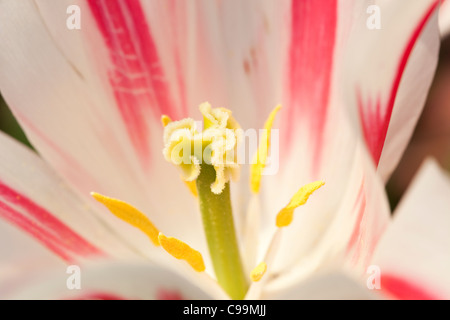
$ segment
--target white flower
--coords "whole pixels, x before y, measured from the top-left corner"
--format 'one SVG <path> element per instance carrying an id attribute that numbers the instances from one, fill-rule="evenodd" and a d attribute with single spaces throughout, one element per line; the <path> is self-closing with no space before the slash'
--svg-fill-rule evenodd
<path id="1" fill-rule="evenodd" d="M 39 155 L 0 134 L 0 215 L 6 222 L 0 237 L 5 244 L 0 257 L 0 295 L 7 297 L 105 297 L 152 298 L 167 297 L 167 292 L 187 298 L 227 298 L 214 278 L 197 202 L 179 178 L 179 172 L 161 155 L 163 134 L 160 118 L 163 113 L 175 120 L 199 116 L 196 106 L 203 101 L 230 109 L 243 128 L 261 128 L 274 105 L 284 105 L 275 124 L 281 131 L 279 174 L 263 177 L 258 195 L 252 195 L 248 183 L 248 167 L 243 165 L 240 182 L 231 185 L 234 220 L 246 276 L 262 261 L 261 280 L 250 285 L 247 298 L 307 298 L 306 292 L 326 292 L 335 297 L 355 298 L 368 293 L 339 275 L 313 284 L 315 276 L 334 270 L 348 272 L 364 284 L 367 267 L 375 262 L 391 282 L 413 288 L 426 286 L 431 298 L 450 297 L 450 279 L 448 275 L 450 239 L 444 228 L 449 226 L 448 201 L 429 186 L 449 194 L 448 179 L 429 166 L 392 222 L 383 186 L 401 156 L 422 109 L 435 70 L 439 45 L 437 14 L 438 1 L 380 1 L 381 29 L 367 29 L 367 8 L 373 1 L 352 0 L 306 1 L 135 1 L 27 1 L 5 0 L 0 2 L 0 89 Z M 144 213 L 159 230 L 188 244 L 204 257 L 206 272 L 197 272 L 148 241 L 148 236 L 117 218 L 90 197 L 91 190 L 125 201 Z M 275 217 L 302 185 L 322 179 L 327 183 L 302 207 L 298 209 L 290 226 L 280 229 L 275 224 Z M 25 232 L 70 264 L 82 264 L 83 291 L 67 291 L 65 269 L 21 232 L 11 228 L 10 223 Z M 82 30 L 65 29 L 66 7 L 75 3 L 82 8 Z M 64 274 L 40 284 L 32 275 L 54 264 Z M 90 260 L 104 259 L 106 265 L 88 267 Z M 403 295 L 386 285 L 383 289 L 401 299 Z M 199 172 L 189 171 L 188 179 Z"/>

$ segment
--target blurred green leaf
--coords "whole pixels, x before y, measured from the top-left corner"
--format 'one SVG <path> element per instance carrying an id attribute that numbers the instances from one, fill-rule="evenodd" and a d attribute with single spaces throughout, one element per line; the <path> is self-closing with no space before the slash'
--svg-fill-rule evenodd
<path id="1" fill-rule="evenodd" d="M 0 130 L 6 133 L 19 141 L 32 148 L 32 147 L 25 134 L 11 112 L 3 98 L 2 98 L 0 94 Z"/>

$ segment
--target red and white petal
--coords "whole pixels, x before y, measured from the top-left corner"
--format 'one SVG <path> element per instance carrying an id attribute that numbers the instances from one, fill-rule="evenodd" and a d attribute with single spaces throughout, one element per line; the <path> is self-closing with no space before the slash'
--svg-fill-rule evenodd
<path id="1" fill-rule="evenodd" d="M 269 224 L 273 223 L 273 216 L 289 201 L 289 197 L 295 193 L 300 186 L 316 180 L 324 180 L 327 186 L 319 192 L 328 200 L 321 203 L 319 211 L 324 213 L 325 221 L 331 221 L 348 188 L 348 177 L 353 169 L 358 141 L 358 136 L 348 122 L 345 106 L 340 95 L 340 83 L 343 70 L 342 62 L 354 17 L 357 12 L 364 12 L 364 1 L 292 1 L 288 20 L 289 34 L 284 72 L 284 86 L 282 103 L 285 107 L 280 112 L 279 129 L 280 127 L 279 141 L 274 140 L 271 145 L 279 147 L 272 157 L 279 169 L 275 176 L 265 176 L 263 180 L 264 208 L 268 209 L 264 214 L 269 220 Z"/>
<path id="2" fill-rule="evenodd" d="M 95 0 L 59 1 L 40 0 L 33 2 L 3 1 L 1 5 L 2 19 L 1 26 L 4 49 L 0 55 L 2 92 L 33 144 L 47 161 L 85 197 L 92 190 L 129 202 L 148 214 L 161 229 L 187 241 L 201 243 L 198 238 L 190 239 L 189 235 L 199 234 L 199 218 L 194 214 L 195 206 L 183 184 L 178 181 L 178 171 L 164 161 L 160 153 L 162 134 L 159 118 L 163 112 L 175 118 L 193 114 L 192 110 L 201 102 L 208 100 L 215 106 L 224 106 L 232 109 L 244 128 L 261 125 L 269 110 L 278 102 L 277 93 L 280 89 L 280 54 L 279 45 L 284 8 L 288 2 L 279 5 L 271 1 L 220 2 L 202 1 L 113 1 Z M 68 30 L 65 26 L 70 15 L 65 12 L 73 4 L 81 7 L 81 30 Z M 166 195 L 176 195 L 179 201 L 170 201 Z M 183 221 L 174 226 L 173 220 Z M 259 112 L 263 106 L 267 112 Z"/>
<path id="3" fill-rule="evenodd" d="M 450 227 L 450 180 L 448 173 L 444 173 L 433 160 L 428 160 L 420 171 L 407 192 L 395 213 L 393 221 L 380 242 L 373 259 L 372 264 L 379 265 L 381 272 L 381 288 L 396 298 L 403 299 L 448 299 L 450 295 L 450 277 L 448 273 L 450 266 L 450 237 L 448 231 Z"/>
<path id="4" fill-rule="evenodd" d="M 16 299 L 70 299 L 93 300 L 135 300 L 139 299 L 172 300 L 191 300 L 228 299 L 218 284 L 203 274 L 199 274 L 194 271 L 192 277 L 188 278 L 170 270 L 148 263 L 127 261 L 129 262 L 105 262 L 77 266 L 80 268 L 69 273 L 67 268 L 53 269 L 52 274 L 43 277 L 38 281 L 33 282 L 9 298 Z M 80 289 L 69 288 L 67 283 L 76 283 L 69 277 L 75 277 L 78 273 Z"/>
<path id="5" fill-rule="evenodd" d="M 266 117 L 279 101 L 281 73 L 281 53 L 280 46 L 284 30 L 284 18 L 288 5 L 288 1 L 274 2 L 269 0 L 229 1 L 212 1 L 204 0 L 187 2 L 182 0 L 173 1 L 142 1 L 162 56 L 168 63 L 164 64 L 171 70 L 179 65 L 179 83 L 183 83 L 189 114 L 197 118 L 200 114 L 197 107 L 201 102 L 208 101 L 215 107 L 225 107 L 233 111 L 233 115 L 244 129 L 253 128 L 262 128 Z"/>
<path id="6" fill-rule="evenodd" d="M 103 224 L 91 206 L 79 198 L 64 181 L 59 178 L 49 166 L 37 155 L 32 151 L 4 134 L 0 133 L 0 218 L 27 233 L 48 249 L 68 262 L 78 261 L 85 258 L 95 258 L 108 256 L 115 257 L 125 257 L 135 255 L 133 247 L 129 245 L 129 240 L 117 235 Z"/>
<path id="7" fill-rule="evenodd" d="M 66 263 L 41 244 L 36 241 L 33 237 L 18 229 L 9 223 L 0 219 L 0 241 L 2 244 L 0 247 L 0 296 L 2 299 L 11 294 L 37 277 L 44 271 L 50 268 L 63 267 Z"/>
<path id="8" fill-rule="evenodd" d="M 342 75 L 342 88 L 345 95 L 346 105 L 350 107 L 381 176 L 386 181 L 396 166 L 411 136 L 426 99 L 434 74 L 438 58 L 440 38 L 438 24 L 438 0 L 430 0 L 413 2 L 407 1 L 391 1 L 379 0 L 371 11 L 367 4 L 367 13 L 363 12 L 356 18 L 352 34 L 347 44 L 345 68 Z M 370 25 L 379 16 L 379 30 L 376 25 Z"/>
<path id="9" fill-rule="evenodd" d="M 160 55 L 154 52 L 154 40 L 142 17 L 143 12 L 138 1 L 55 1 L 42 0 L 35 2 L 4 1 L 0 4 L 2 49 L 0 55 L 0 85 L 3 95 L 31 141 L 40 154 L 84 198 L 101 212 L 101 216 L 114 230 L 122 230 L 123 221 L 119 221 L 98 204 L 93 204 L 89 194 L 93 191 L 126 201 L 146 213 L 160 230 L 184 240 L 200 250 L 204 243 L 201 233 L 201 225 L 195 202 L 179 178 L 177 169 L 165 162 L 162 155 L 162 127 L 159 121 L 160 113 L 165 112 L 174 117 L 180 113 L 177 109 L 170 112 L 166 110 L 155 112 L 159 108 L 171 106 L 153 101 L 164 98 L 152 97 L 149 101 L 148 92 L 157 91 L 162 94 L 162 87 L 169 87 L 169 82 L 163 79 L 161 68 L 147 65 L 159 64 L 148 56 L 152 51 L 156 60 Z M 81 7 L 81 30 L 67 30 L 66 25 L 66 8 L 75 3 Z M 136 245 L 145 251 L 148 247 L 148 241 L 144 236 L 140 242 L 129 231 L 124 237 L 136 240 Z M 178 201 L 171 201 L 175 195 Z"/>
<path id="10" fill-rule="evenodd" d="M 343 265 L 348 266 L 358 275 L 364 273 L 372 258 L 375 248 L 389 221 L 389 207 L 382 182 L 374 169 L 369 156 L 366 151 L 364 145 L 358 144 L 351 164 L 352 170 L 346 172 L 347 177 L 341 181 L 333 180 L 329 182 L 325 179 L 325 185 L 312 196 L 305 205 L 296 210 L 292 224 L 288 227 L 282 229 L 283 235 L 282 240 L 278 246 L 274 266 L 268 266 L 276 275 L 276 279 L 269 285 L 274 288 L 282 288 L 301 281 L 319 270 L 327 270 L 334 267 Z M 339 184 L 343 190 L 340 201 L 335 201 L 335 194 Z"/>
<path id="11" fill-rule="evenodd" d="M 317 275 L 297 284 L 279 291 L 270 291 L 264 292 L 261 298 L 266 299 L 293 300 L 372 300 L 379 299 L 379 296 L 370 291 L 356 280 L 342 273 L 331 273 L 327 274 Z"/>
<path id="12" fill-rule="evenodd" d="M 301 149 L 304 154 L 302 158 L 295 158 L 297 165 L 301 165 L 308 174 L 310 180 L 320 179 L 328 164 L 328 157 L 334 157 L 333 149 L 339 139 L 339 131 L 343 125 L 339 119 L 342 115 L 345 108 L 340 96 L 340 88 L 342 63 L 351 27 L 354 20 L 354 15 L 362 10 L 365 1 L 343 1 L 331 0 L 319 1 L 308 0 L 304 1 L 292 1 L 286 18 L 288 39 L 286 45 L 282 46 L 284 63 L 283 68 L 282 95 L 282 104 L 285 108 L 281 111 L 280 132 L 281 141 L 280 146 L 282 158 L 294 158 L 297 150 Z M 292 167 L 285 169 L 290 172 Z M 282 165 L 283 171 L 286 166 Z"/>

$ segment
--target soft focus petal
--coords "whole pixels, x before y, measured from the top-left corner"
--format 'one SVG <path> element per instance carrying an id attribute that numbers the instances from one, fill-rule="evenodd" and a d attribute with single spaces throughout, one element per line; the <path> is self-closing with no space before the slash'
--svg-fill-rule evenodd
<path id="1" fill-rule="evenodd" d="M 296 215 L 300 216 L 287 231 L 280 246 L 280 262 L 289 264 L 295 261 L 298 268 L 286 267 L 294 277 L 299 278 L 321 267 L 345 261 L 357 266 L 361 272 L 369 262 L 375 246 L 387 223 L 389 216 L 389 209 L 384 193 L 383 181 L 379 180 L 374 170 L 373 162 L 365 151 L 364 135 L 359 136 L 347 118 L 350 105 L 343 103 L 342 86 L 354 95 L 353 103 L 356 107 L 357 89 L 356 84 L 361 85 L 360 91 L 393 92 L 392 98 L 397 98 L 397 107 L 391 110 L 403 110 L 403 115 L 412 108 L 406 100 L 406 92 L 414 91 L 415 120 L 419 114 L 434 71 L 439 42 L 435 12 L 437 1 L 428 1 L 412 4 L 379 1 L 384 25 L 382 30 L 369 30 L 366 26 L 368 2 L 303 1 L 293 2 L 291 22 L 292 26 L 288 95 L 288 113 L 284 115 L 291 122 L 295 121 L 283 142 L 290 151 L 282 154 L 286 161 L 277 177 L 267 177 L 268 185 L 265 189 L 264 203 L 266 222 L 269 227 L 274 214 L 284 205 L 299 186 L 318 179 L 325 181 L 326 186 Z M 397 141 L 395 155 L 400 156 L 400 145 L 406 146 L 406 136 L 411 134 L 414 125 L 408 126 L 397 112 L 393 116 L 395 127 L 402 131 L 385 145 L 391 148 Z M 397 70 L 402 72 L 398 74 L 411 82 L 404 82 L 394 91 Z M 283 277 L 282 268 L 276 268 L 280 284 Z M 402 57 L 411 63 L 404 71 Z M 392 159 L 386 164 L 394 166 L 398 159 Z M 377 118 L 368 116 L 360 119 L 372 120 Z M 361 45 L 371 38 L 371 45 Z M 353 63 L 344 65 L 346 57 Z M 420 71 L 409 66 L 424 67 Z M 378 170 L 390 170 L 387 165 Z M 387 47 L 385 41 L 395 43 Z M 369 152 L 373 156 L 373 149 L 369 146 Z M 384 69 L 378 64 L 387 64 Z M 387 70 L 380 75 L 379 70 Z"/>
<path id="2" fill-rule="evenodd" d="M 373 300 L 378 298 L 377 296 L 362 286 L 360 283 L 344 274 L 336 273 L 327 274 L 317 275 L 288 289 L 280 291 L 267 292 L 262 298 L 267 299 L 294 300 Z"/>
<path id="3" fill-rule="evenodd" d="M 164 300 L 197 299 L 205 300 L 214 299 L 226 299 L 226 296 L 216 283 L 195 275 L 190 275 L 190 281 L 169 269 L 162 268 L 148 263 L 130 262 L 105 262 L 80 266 L 80 289 L 69 289 L 67 283 L 71 274 L 66 273 L 66 268 L 54 269 L 51 275 L 47 275 L 40 280 L 29 283 L 28 287 L 7 298 L 16 299 L 103 299 L 107 300 L 120 299 L 155 299 Z"/>
<path id="4" fill-rule="evenodd" d="M 379 172 L 386 181 L 397 164 L 412 134 L 414 128 L 423 108 L 433 78 L 438 57 L 440 40 L 437 15 L 439 0 L 415 1 L 383 1 L 377 1 L 375 7 L 367 5 L 367 14 L 364 10 L 355 21 L 353 31 L 346 48 L 347 59 L 345 65 L 343 86 L 346 96 L 346 105 L 351 107 L 361 127 L 362 132 Z M 375 21 L 378 13 L 380 29 L 376 29 Z"/>
<path id="5" fill-rule="evenodd" d="M 425 164 L 397 209 L 392 223 L 387 230 L 380 243 L 372 263 L 381 268 L 381 287 L 396 298 L 411 298 L 420 299 L 424 298 L 441 299 L 450 299 L 450 277 L 448 271 L 450 267 L 450 179 L 447 174 L 442 171 L 434 161 L 429 160 Z"/>
<path id="6" fill-rule="evenodd" d="M 2 298 L 12 293 L 34 279 L 38 278 L 47 269 L 58 267 L 62 268 L 65 266 L 65 262 L 39 243 L 33 238 L 16 228 L 12 225 L 0 219 L 0 252 L 0 297 Z"/>
<path id="7" fill-rule="evenodd" d="M 94 210 L 77 196 L 52 170 L 42 159 L 33 152 L 4 134 L 0 132 L 0 218 L 12 224 L 33 236 L 36 240 L 67 261 L 76 261 L 82 258 L 102 256 L 129 256 L 132 252 L 132 247 L 127 245 L 127 240 L 116 235 L 97 218 Z"/>
<path id="8" fill-rule="evenodd" d="M 274 288 L 282 288 L 299 282 L 318 270 L 324 270 L 340 265 L 348 265 L 358 274 L 364 273 L 373 256 L 374 250 L 389 221 L 389 208 L 385 193 L 383 184 L 373 167 L 370 158 L 363 145 L 358 145 L 352 164 L 353 170 L 348 173 L 347 179 L 341 181 L 345 192 L 339 205 L 333 208 L 322 205 L 328 194 L 328 183 L 315 193 L 304 207 L 297 209 L 296 216 L 292 224 L 283 230 L 283 238 L 276 253 L 275 266 L 268 265 L 268 270 L 276 275 L 274 280 L 270 282 L 269 287 Z"/>
<path id="9" fill-rule="evenodd" d="M 119 221 L 98 204 L 94 204 L 89 194 L 93 191 L 126 201 L 147 214 L 161 230 L 184 240 L 199 248 L 205 247 L 201 232 L 200 219 L 196 211 L 196 204 L 180 179 L 176 168 L 165 162 L 162 156 L 162 128 L 159 122 L 160 113 L 151 115 L 160 104 L 149 100 L 145 90 L 159 90 L 169 84 L 160 78 L 159 70 L 149 69 L 148 62 L 143 56 L 148 50 L 154 53 L 150 31 L 140 18 L 142 13 L 138 1 L 19 1 L 7 1 L 0 3 L 0 36 L 2 40 L 0 54 L 0 87 L 5 98 L 33 144 L 45 160 L 49 162 L 78 193 L 102 212 L 101 216 L 114 230 L 122 230 L 123 222 Z M 80 4 L 82 16 L 82 30 L 70 30 L 65 27 L 67 17 L 66 10 L 70 4 Z M 128 232 L 126 238 L 145 251 L 148 247 L 148 240 L 134 237 Z M 101 17 L 95 15 L 100 7 L 107 16 Z M 116 11 L 118 4 L 126 6 L 121 13 Z M 138 77 L 141 71 L 145 80 L 154 77 L 151 83 Z M 136 140 L 149 143 L 145 146 L 137 146 Z M 121 70 L 124 58 L 129 69 Z M 122 80 L 116 78 L 119 72 L 124 72 Z M 134 134 L 143 135 L 146 139 L 140 139 Z M 146 121 L 145 126 L 135 121 Z M 142 32 L 142 39 L 138 35 L 137 30 Z M 126 116 L 122 113 L 135 112 Z M 123 52 L 129 49 L 137 52 Z M 122 14 L 128 17 L 121 20 Z M 111 25 L 112 21 L 120 25 Z M 168 114 L 180 114 L 176 111 Z"/>

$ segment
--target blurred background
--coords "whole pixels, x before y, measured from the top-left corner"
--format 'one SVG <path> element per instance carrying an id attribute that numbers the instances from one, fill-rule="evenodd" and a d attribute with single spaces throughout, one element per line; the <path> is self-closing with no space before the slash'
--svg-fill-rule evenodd
<path id="1" fill-rule="evenodd" d="M 392 209 L 397 205 L 424 159 L 431 156 L 438 160 L 442 167 L 450 172 L 450 36 L 443 40 L 441 47 L 440 60 L 432 87 L 429 94 L 427 102 L 410 143 L 398 167 L 387 184 L 387 191 L 390 201 Z M 22 142 L 31 147 L 25 135 L 11 113 L 0 94 L 0 130 L 5 132 Z"/>

